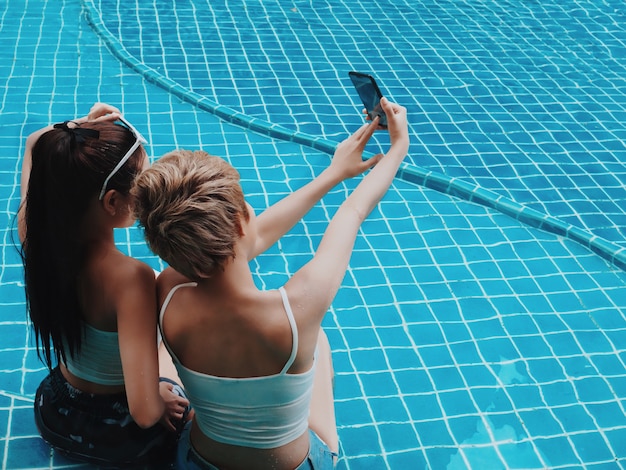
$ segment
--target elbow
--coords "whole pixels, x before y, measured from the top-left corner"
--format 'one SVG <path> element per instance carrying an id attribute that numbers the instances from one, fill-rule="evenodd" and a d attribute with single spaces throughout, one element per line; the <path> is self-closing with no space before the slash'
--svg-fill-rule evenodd
<path id="1" fill-rule="evenodd" d="M 159 422 L 160 416 L 156 417 L 143 415 L 132 415 L 135 422 L 139 427 L 143 429 L 147 429 L 153 426 Z"/>
<path id="2" fill-rule="evenodd" d="M 163 414 L 163 410 L 156 407 L 143 407 L 138 407 L 141 409 L 134 408 L 136 409 L 130 408 L 130 413 L 133 419 L 138 426 L 143 429 L 146 429 L 151 427 L 158 423 L 161 418 Z"/>

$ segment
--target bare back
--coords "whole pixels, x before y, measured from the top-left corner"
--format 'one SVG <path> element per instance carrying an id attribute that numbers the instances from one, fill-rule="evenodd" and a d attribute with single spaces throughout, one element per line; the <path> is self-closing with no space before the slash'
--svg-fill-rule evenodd
<path id="1" fill-rule="evenodd" d="M 185 368 L 211 376 L 237 378 L 265 377 L 279 374 L 289 359 L 293 345 L 291 328 L 279 291 L 262 292 L 252 286 L 239 285 L 230 290 L 218 281 L 178 289 L 167 306 L 162 322 L 164 335 L 171 349 Z M 205 435 L 194 421 L 191 433 L 191 439 L 195 449 L 211 463 L 221 468 L 275 468 L 278 461 L 283 469 L 294 468 L 302 462 L 308 453 L 309 440 L 306 433 L 285 445 L 270 449 L 237 446 L 219 442 Z M 186 278 L 169 268 L 159 276 L 159 303 L 163 304 L 167 295 L 175 286 L 188 282 Z M 297 374 L 311 370 L 314 355 L 310 351 L 309 358 L 291 366 L 288 373 Z"/>

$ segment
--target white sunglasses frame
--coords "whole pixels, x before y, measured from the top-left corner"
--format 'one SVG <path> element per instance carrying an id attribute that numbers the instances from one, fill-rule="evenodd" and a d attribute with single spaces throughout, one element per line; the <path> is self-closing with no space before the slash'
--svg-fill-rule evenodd
<path id="1" fill-rule="evenodd" d="M 132 132 L 135 137 L 135 142 L 127 152 L 109 174 L 105 180 L 100 191 L 98 199 L 103 200 L 106 190 L 108 184 L 110 180 L 122 167 L 128 160 L 137 149 L 140 145 L 148 143 L 147 141 L 137 130 L 132 124 L 122 117 L 119 117 L 118 120 L 122 123 Z"/>

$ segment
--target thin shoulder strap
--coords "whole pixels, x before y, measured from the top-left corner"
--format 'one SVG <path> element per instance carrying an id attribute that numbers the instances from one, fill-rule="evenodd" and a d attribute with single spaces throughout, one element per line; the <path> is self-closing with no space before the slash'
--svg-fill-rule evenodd
<path id="1" fill-rule="evenodd" d="M 176 357 L 172 350 L 171 350 L 165 337 L 163 334 L 163 318 L 166 310 L 173 296 L 178 289 L 182 287 L 196 287 L 198 283 L 192 282 L 188 282 L 190 283 L 185 283 L 174 286 L 167 295 L 161 307 L 159 315 L 159 330 L 164 344 L 166 348 L 170 354 L 176 361 L 180 362 Z"/>
<path id="2" fill-rule="evenodd" d="M 292 349 L 291 354 L 287 362 L 280 373 L 285 375 L 295 360 L 297 355 L 298 347 L 298 332 L 296 323 L 290 305 L 285 289 L 280 286 L 279 291 L 281 295 L 284 307 L 291 327 L 292 333 Z"/>

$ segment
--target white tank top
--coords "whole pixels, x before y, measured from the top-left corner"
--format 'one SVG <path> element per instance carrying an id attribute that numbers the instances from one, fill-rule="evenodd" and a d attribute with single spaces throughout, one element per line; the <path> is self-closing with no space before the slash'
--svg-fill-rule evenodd
<path id="1" fill-rule="evenodd" d="M 298 331 L 285 290 L 279 289 L 292 331 L 292 349 L 290 357 L 280 373 L 268 376 L 245 378 L 233 378 L 212 376 L 191 370 L 182 365 L 167 343 L 167 338 L 163 337 L 164 343 L 171 355 L 190 402 L 195 411 L 195 418 L 200 429 L 205 435 L 216 441 L 233 445 L 264 449 L 275 448 L 293 441 L 308 429 L 308 420 L 315 368 L 315 362 L 308 372 L 297 374 L 287 374 L 296 357 L 298 346 Z M 196 287 L 196 282 L 176 285 L 168 294 L 161 308 L 159 323 L 161 330 L 165 311 L 174 293 L 181 287 Z"/>

